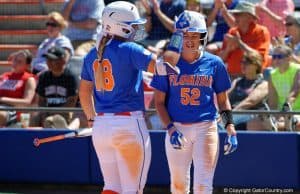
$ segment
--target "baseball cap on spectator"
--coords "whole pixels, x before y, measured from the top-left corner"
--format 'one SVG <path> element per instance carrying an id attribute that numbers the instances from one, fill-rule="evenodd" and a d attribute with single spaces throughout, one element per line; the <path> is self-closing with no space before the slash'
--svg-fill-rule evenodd
<path id="1" fill-rule="evenodd" d="M 65 49 L 60 47 L 55 46 L 51 48 L 47 51 L 48 52 L 42 55 L 42 56 L 48 59 L 56 60 L 58 59 L 62 59 L 66 56 L 66 52 Z"/>
<path id="2" fill-rule="evenodd" d="M 255 18 L 259 18 L 256 15 L 255 8 L 254 4 L 253 4 L 249 2 L 243 1 L 239 1 L 235 8 L 233 10 L 229 10 L 230 13 L 234 14 L 243 13 L 247 13 L 255 17 Z"/>
<path id="3" fill-rule="evenodd" d="M 299 27 L 300 25 L 300 14 L 297 14 L 297 16 L 294 12 L 294 14 L 288 15 L 287 16 L 285 20 L 287 21 L 285 22 L 291 22 L 298 25 Z"/>

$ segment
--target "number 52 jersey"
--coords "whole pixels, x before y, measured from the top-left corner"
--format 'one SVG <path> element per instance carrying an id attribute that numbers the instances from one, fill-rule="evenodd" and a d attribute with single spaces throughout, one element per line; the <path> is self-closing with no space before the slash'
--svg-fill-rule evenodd
<path id="1" fill-rule="evenodd" d="M 231 86 L 230 79 L 224 64 L 220 58 L 204 51 L 204 54 L 197 60 L 192 63 L 188 63 L 182 58 L 180 58 L 177 67 L 181 70 L 179 75 L 171 73 L 166 69 L 169 68 L 162 63 L 156 64 L 156 72 L 151 83 L 151 86 L 160 91 L 166 94 L 166 107 L 172 121 L 184 123 L 192 123 L 206 121 L 213 121 L 217 116 L 217 109 L 214 100 L 214 95 L 228 90 Z"/>

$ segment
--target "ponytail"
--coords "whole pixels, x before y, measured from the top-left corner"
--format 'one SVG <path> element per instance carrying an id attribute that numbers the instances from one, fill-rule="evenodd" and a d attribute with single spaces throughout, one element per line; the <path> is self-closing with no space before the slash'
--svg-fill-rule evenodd
<path id="1" fill-rule="evenodd" d="M 104 93 L 104 86 L 105 82 L 104 75 L 104 70 L 102 62 L 104 50 L 107 42 L 109 41 L 111 37 L 108 35 L 102 37 L 98 47 L 97 53 L 98 59 L 98 66 L 96 68 L 95 75 L 95 79 L 96 87 L 97 91 L 103 91 Z"/>

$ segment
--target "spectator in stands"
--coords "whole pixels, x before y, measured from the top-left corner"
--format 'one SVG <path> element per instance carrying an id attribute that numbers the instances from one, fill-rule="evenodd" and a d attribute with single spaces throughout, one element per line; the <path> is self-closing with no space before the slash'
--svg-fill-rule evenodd
<path id="1" fill-rule="evenodd" d="M 195 11 L 201 13 L 203 13 L 203 9 L 200 3 L 200 0 L 187 0 L 186 3 L 186 10 Z"/>
<path id="2" fill-rule="evenodd" d="M 48 68 L 46 61 L 47 60 L 43 56 L 47 51 L 50 48 L 54 46 L 58 46 L 64 48 L 66 51 L 66 60 L 67 62 L 74 53 L 73 47 L 70 41 L 67 37 L 62 34 L 63 28 L 64 30 L 67 26 L 67 22 L 60 13 L 56 12 L 51 12 L 48 16 L 48 18 L 46 24 L 48 36 L 39 46 L 36 56 L 33 60 L 32 63 L 32 72 L 35 74 L 39 73 L 39 72 L 47 70 Z"/>
<path id="3" fill-rule="evenodd" d="M 285 45 L 279 45 L 274 48 L 272 55 L 274 65 L 276 68 L 271 73 L 269 81 L 269 94 L 268 103 L 271 109 L 280 110 L 286 110 L 286 108 L 298 111 L 300 110 L 300 96 L 299 94 L 300 90 L 300 86 L 299 82 L 300 78 L 300 69 L 299 65 L 292 62 L 292 58 L 293 50 L 289 47 Z M 295 115 L 295 117 L 290 117 L 287 115 L 284 117 L 278 117 L 278 129 L 292 130 L 296 128 L 295 126 L 300 117 L 299 115 Z M 291 107 L 285 107 L 290 103 Z"/>
<path id="4" fill-rule="evenodd" d="M 62 13 L 63 13 L 64 18 L 68 21 L 69 25 L 67 29 L 65 29 L 64 34 L 69 38 L 70 38 L 74 48 L 75 48 L 75 56 L 83 56 L 87 54 L 92 47 L 96 45 L 97 33 L 101 30 L 100 22 L 103 10 L 105 5 L 103 0 L 66 0 L 65 4 L 64 4 Z"/>
<path id="5" fill-rule="evenodd" d="M 148 35 L 145 40 L 144 40 L 140 42 L 147 46 L 149 45 L 156 46 L 157 43 L 162 40 L 168 39 L 171 35 L 174 30 L 174 22 L 175 16 L 177 16 L 184 11 L 186 4 L 184 0 L 162 0 L 160 3 L 156 0 L 150 0 L 151 6 L 147 0 L 142 0 L 142 2 L 145 8 L 147 16 L 147 23 L 145 27 L 148 34 Z"/>
<path id="6" fill-rule="evenodd" d="M 292 14 L 294 15 L 288 15 L 285 20 L 285 24 L 287 29 L 287 33 L 286 44 L 293 48 L 293 53 L 292 57 L 295 62 L 300 63 L 300 15 Z"/>
<path id="7" fill-rule="evenodd" d="M 32 56 L 29 50 L 21 50 L 9 55 L 12 62 L 12 71 L 3 73 L 0 77 L 0 103 L 2 108 L 7 106 L 18 107 L 25 107 L 29 106 L 32 102 L 34 97 L 36 85 L 36 81 L 33 74 L 29 73 Z M 7 126 L 16 122 L 17 122 L 17 117 L 19 114 L 15 111 L 10 111 L 0 110 L 0 126 Z"/>
<path id="8" fill-rule="evenodd" d="M 212 10 L 209 14 L 207 18 L 207 24 L 209 27 L 212 26 L 214 21 L 216 22 L 215 32 L 211 41 L 210 40 L 211 43 L 207 45 L 206 50 L 211 53 L 216 54 L 221 49 L 224 36 L 228 31 L 230 27 L 234 27 L 235 25 L 235 20 L 233 16 L 227 11 L 235 8 L 239 1 L 240 0 L 215 0 L 214 5 Z"/>
<path id="9" fill-rule="evenodd" d="M 241 66 L 243 75 L 233 80 L 231 88 L 229 91 L 229 99 L 231 103 L 234 110 L 249 109 L 247 110 L 264 109 L 263 103 L 263 99 L 267 96 L 267 91 L 268 93 L 266 82 L 263 78 L 261 73 L 262 67 L 262 57 L 257 51 L 249 53 L 244 53 L 241 63 L 242 67 Z M 253 115 L 248 114 L 246 115 L 233 115 L 237 130 L 244 130 L 248 129 L 246 125 L 249 120 L 253 119 Z M 245 104 L 244 100 L 248 97 L 250 93 L 262 83 L 265 87 L 263 92 L 262 90 L 258 99 L 258 96 L 255 101 L 249 102 Z"/>
<path id="10" fill-rule="evenodd" d="M 267 66 L 268 62 L 268 56 L 270 44 L 270 36 L 269 32 L 267 28 L 256 23 L 257 18 L 254 5 L 251 3 L 243 1 L 240 1 L 237 5 L 235 9 L 229 11 L 234 15 L 235 19 L 236 27 L 232 27 L 226 35 L 223 42 L 222 49 L 219 55 L 224 60 L 227 65 L 228 71 L 232 77 L 236 77 L 241 75 L 241 62 L 244 52 L 249 52 L 258 51 L 263 57 L 263 69 Z"/>
<path id="11" fill-rule="evenodd" d="M 49 70 L 45 71 L 39 76 L 39 80 L 36 91 L 37 96 L 36 98 L 38 107 L 75 107 L 78 97 L 78 87 L 77 78 L 66 66 L 66 62 L 65 58 L 66 52 L 64 48 L 58 47 L 52 47 L 42 56 L 46 57 Z M 47 127 L 51 126 L 51 123 L 54 124 L 60 123 L 59 128 L 67 128 L 67 124 L 69 124 L 71 120 L 72 116 L 70 112 L 62 113 L 55 113 L 40 112 L 34 113 L 31 117 L 31 126 L 40 126 Z M 58 125 L 52 126 L 54 128 Z"/>
<path id="12" fill-rule="evenodd" d="M 278 1 L 270 0 L 263 0 L 262 2 L 256 5 L 256 12 L 258 16 L 259 20 L 258 23 L 262 25 L 267 27 L 270 33 L 271 37 L 272 38 L 279 37 L 283 37 L 286 33 L 286 28 L 284 22 L 285 19 L 288 14 L 292 14 L 294 11 L 295 6 L 294 5 L 293 0 L 282 0 Z"/>

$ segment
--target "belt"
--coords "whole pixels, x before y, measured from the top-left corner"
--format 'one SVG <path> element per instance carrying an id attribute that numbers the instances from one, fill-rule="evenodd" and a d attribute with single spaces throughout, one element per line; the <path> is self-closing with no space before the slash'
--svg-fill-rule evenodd
<path id="1" fill-rule="evenodd" d="M 131 112 L 120 112 L 118 113 L 98 113 L 98 116 L 131 116 Z"/>
<path id="2" fill-rule="evenodd" d="M 100 116 L 134 116 L 143 115 L 143 112 L 141 111 L 134 111 L 132 112 L 125 112 L 109 113 L 101 113 L 101 112 L 96 115 Z"/>

